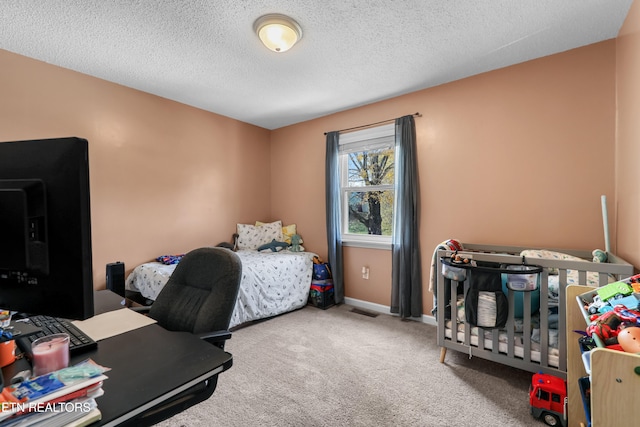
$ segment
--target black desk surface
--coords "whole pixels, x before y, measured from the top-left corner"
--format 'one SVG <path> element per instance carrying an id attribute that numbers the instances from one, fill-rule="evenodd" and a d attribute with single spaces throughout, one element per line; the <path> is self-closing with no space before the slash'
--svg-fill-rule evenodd
<path id="1" fill-rule="evenodd" d="M 96 400 L 103 417 L 101 422 L 92 425 L 98 426 L 115 425 L 155 405 L 185 389 L 232 366 L 232 356 L 216 347 L 188 333 L 167 331 L 155 323 L 132 331 L 99 341 L 97 349 L 72 357 L 70 364 L 74 364 L 88 358 L 112 370 L 105 374 L 108 378 L 103 385 L 104 395 Z M 118 307 L 124 299 L 108 291 L 98 291 L 96 295 L 96 315 Z M 16 373 L 24 369 L 29 369 L 28 361 L 19 360 L 3 369 L 6 383 Z"/>

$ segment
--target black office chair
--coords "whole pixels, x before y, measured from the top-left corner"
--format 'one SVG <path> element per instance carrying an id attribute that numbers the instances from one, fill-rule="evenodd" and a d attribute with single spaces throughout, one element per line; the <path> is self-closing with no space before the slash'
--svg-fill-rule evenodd
<path id="1" fill-rule="evenodd" d="M 176 267 L 173 273 L 151 306 L 136 308 L 140 312 L 148 311 L 148 315 L 157 321 L 159 325 L 170 331 L 184 331 L 192 333 L 224 350 L 224 342 L 232 336 L 228 329 L 237 297 L 242 271 L 241 262 L 238 256 L 231 250 L 219 247 L 207 247 L 193 250 L 185 255 Z M 202 383 L 182 392 L 160 407 L 151 409 L 133 420 L 130 425 L 153 425 L 209 398 L 215 390 L 217 383 L 217 374 Z"/>

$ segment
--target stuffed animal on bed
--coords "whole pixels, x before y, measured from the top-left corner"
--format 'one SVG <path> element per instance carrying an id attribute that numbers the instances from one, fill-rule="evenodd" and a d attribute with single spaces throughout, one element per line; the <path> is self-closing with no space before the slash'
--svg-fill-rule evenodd
<path id="1" fill-rule="evenodd" d="M 291 237 L 291 246 L 289 250 L 293 252 L 301 252 L 305 250 L 303 246 L 300 244 L 304 242 L 303 241 L 300 235 L 296 234 Z"/>
<path id="2" fill-rule="evenodd" d="M 257 249 L 258 251 L 262 251 L 268 249 L 269 249 L 273 252 L 277 252 L 278 251 L 286 248 L 290 245 L 284 242 L 280 242 L 273 239 L 270 243 L 264 244 L 258 247 Z"/>

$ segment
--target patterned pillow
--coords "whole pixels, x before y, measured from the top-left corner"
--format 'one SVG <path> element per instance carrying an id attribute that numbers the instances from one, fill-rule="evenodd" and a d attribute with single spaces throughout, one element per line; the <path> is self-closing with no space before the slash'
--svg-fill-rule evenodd
<path id="1" fill-rule="evenodd" d="M 255 250 L 260 246 L 269 243 L 274 239 L 281 242 L 283 241 L 282 228 L 282 221 L 276 221 L 271 223 L 266 223 L 262 225 L 258 226 L 247 224 L 237 224 L 238 244 L 238 249 L 244 249 Z"/>
<path id="2" fill-rule="evenodd" d="M 282 223 L 281 220 L 270 223 L 266 223 L 259 226 L 258 228 L 261 229 L 263 236 L 263 244 L 269 243 L 274 240 L 281 242 L 283 241 Z"/>
<path id="3" fill-rule="evenodd" d="M 280 240 L 286 243 L 291 244 L 291 237 L 296 234 L 297 234 L 296 225 L 297 224 L 293 224 L 289 225 L 283 226 L 282 227 L 283 240 Z M 256 221 L 255 226 L 261 226 L 266 224 L 259 221 Z"/>

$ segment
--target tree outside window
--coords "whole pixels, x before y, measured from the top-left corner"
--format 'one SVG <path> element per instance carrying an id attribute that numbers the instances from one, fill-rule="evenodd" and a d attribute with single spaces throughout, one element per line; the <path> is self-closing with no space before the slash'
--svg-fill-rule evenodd
<path id="1" fill-rule="evenodd" d="M 348 183 L 349 187 L 348 193 L 348 232 L 358 234 L 380 235 L 391 236 L 393 223 L 394 181 L 394 149 L 378 149 L 374 150 L 352 153 L 348 154 Z"/>

